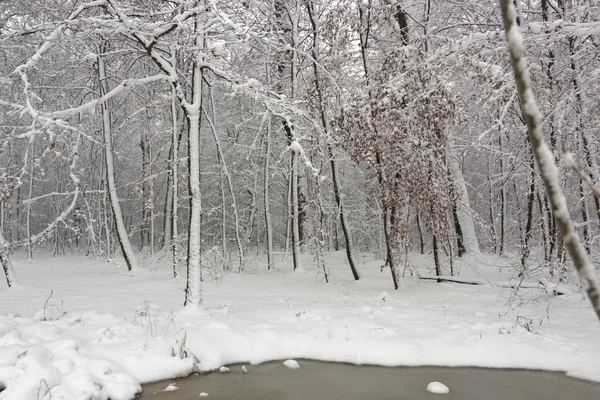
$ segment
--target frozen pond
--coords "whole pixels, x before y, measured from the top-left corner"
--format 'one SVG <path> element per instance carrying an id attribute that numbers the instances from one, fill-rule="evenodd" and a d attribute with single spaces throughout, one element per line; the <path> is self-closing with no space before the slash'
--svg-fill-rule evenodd
<path id="1" fill-rule="evenodd" d="M 217 372 L 204 375 L 196 375 L 183 379 L 167 381 L 144 385 L 144 393 L 139 398 L 149 400 L 183 400 L 205 398 L 213 400 L 389 400 L 459 399 L 464 400 L 568 400 L 600 399 L 600 384 L 570 378 L 561 373 L 521 370 L 508 370 L 475 368 L 407 367 L 393 368 L 298 360 L 301 369 L 290 369 L 283 365 L 283 361 L 254 365 L 246 365 L 247 373 L 242 372 L 242 365 L 231 366 L 228 373 Z M 429 383 L 438 381 L 450 388 L 450 394 L 431 394 L 426 389 Z M 179 388 L 174 391 L 162 391 L 172 382 Z"/>

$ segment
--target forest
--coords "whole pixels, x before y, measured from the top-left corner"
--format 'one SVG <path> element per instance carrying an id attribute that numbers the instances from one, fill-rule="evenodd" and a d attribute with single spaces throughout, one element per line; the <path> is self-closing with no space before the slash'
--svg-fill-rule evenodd
<path id="1" fill-rule="evenodd" d="M 252 281 L 255 275 L 295 271 L 325 284 L 358 281 L 386 275 L 374 290 L 398 294 L 414 279 L 454 285 L 456 291 L 481 282 L 459 272 L 488 263 L 505 266 L 501 287 L 512 290 L 531 287 L 556 295 L 577 292 L 600 318 L 600 288 L 597 277 L 600 243 L 600 135 L 597 118 L 600 113 L 600 3 L 588 0 L 172 0 L 0 0 L 0 260 L 7 293 L 17 293 L 31 274 L 26 267 L 77 257 L 110 265 L 111 273 L 130 277 L 160 265 L 162 279 L 184 287 L 170 291 L 176 305 L 198 310 L 207 302 L 203 287 L 228 278 Z M 85 264 L 69 277 L 86 277 Z"/>
<path id="2" fill-rule="evenodd" d="M 352 253 L 369 251 L 385 257 L 392 271 L 404 267 L 403 256 L 409 249 L 460 258 L 465 252 L 518 253 L 523 273 L 564 275 L 565 251 L 534 160 L 505 48 L 501 17 L 494 1 L 337 2 L 283 1 L 198 2 L 180 1 L 76 1 L 4 2 L 1 17 L 2 90 L 1 221 L 7 248 L 26 248 L 31 259 L 37 247 L 51 248 L 54 256 L 77 251 L 103 258 L 122 253 L 127 269 L 140 268 L 137 252 L 171 252 L 173 274 L 202 265 L 205 256 L 225 270 L 243 271 L 247 252 L 266 254 L 268 269 L 281 252 L 294 256 L 294 268 L 302 268 L 296 254 L 310 251 L 327 274 L 323 253 L 344 248 L 355 280 L 360 276 Z M 597 246 L 600 200 L 592 193 L 598 170 L 595 112 L 598 73 L 596 3 L 563 1 L 517 2 L 518 22 L 524 34 L 533 86 L 540 103 L 544 135 L 558 163 L 572 216 L 588 253 Z M 437 275 L 454 272 L 436 262 Z M 561 154 L 577 162 L 571 167 Z"/>

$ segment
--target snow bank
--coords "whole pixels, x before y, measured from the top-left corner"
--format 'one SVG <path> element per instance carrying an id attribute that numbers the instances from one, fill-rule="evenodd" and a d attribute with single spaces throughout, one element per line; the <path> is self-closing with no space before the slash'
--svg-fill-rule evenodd
<path id="1" fill-rule="evenodd" d="M 120 367 L 118 363 L 90 355 L 76 338 L 66 334 L 56 325 L 49 323 L 44 323 L 28 318 L 2 318 L 0 320 L 0 383 L 7 388 L 0 393 L 1 400 L 51 399 L 55 400 L 90 399 L 130 399 L 142 389 L 135 377 Z M 79 319 L 71 319 L 63 322 L 71 325 L 80 323 Z"/>
<path id="2" fill-rule="evenodd" d="M 180 293 L 185 281 L 166 278 L 172 273 L 168 267 L 158 270 L 156 276 L 121 276 L 103 263 L 86 261 L 86 275 L 82 276 L 81 263 L 16 266 L 22 285 L 19 289 L 0 290 L 0 320 L 0 388 L 0 400 L 74 399 L 129 400 L 140 390 L 140 383 L 182 377 L 195 371 L 228 370 L 224 366 L 236 363 L 259 363 L 267 361 L 308 359 L 388 366 L 473 366 L 567 371 L 571 375 L 600 382 L 600 326 L 584 297 L 576 292 L 554 298 L 542 288 L 520 289 L 536 292 L 538 301 L 506 307 L 506 296 L 510 291 L 492 283 L 508 281 L 511 271 L 494 260 L 479 258 L 478 265 L 457 264 L 466 280 L 480 279 L 488 285 L 469 285 L 405 279 L 403 290 L 382 292 L 390 286 L 389 275 L 380 271 L 380 260 L 365 264 L 362 281 L 354 282 L 341 256 L 328 260 L 336 284 L 322 284 L 315 270 L 302 274 L 274 272 L 264 275 L 228 275 L 218 284 L 205 282 L 205 308 L 182 309 L 175 293 Z M 67 311 L 39 313 L 38 308 L 48 303 L 49 286 L 54 290 L 54 298 Z M 425 276 L 432 268 L 430 260 L 418 255 L 410 263 Z M 37 315 L 38 319 L 18 317 L 14 313 Z M 91 310 L 102 304 L 103 313 Z"/>

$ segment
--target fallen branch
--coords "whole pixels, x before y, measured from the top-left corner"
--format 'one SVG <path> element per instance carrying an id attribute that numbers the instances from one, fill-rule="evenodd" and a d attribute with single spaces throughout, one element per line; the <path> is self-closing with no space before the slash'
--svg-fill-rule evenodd
<path id="1" fill-rule="evenodd" d="M 419 279 L 428 280 L 434 280 L 438 282 L 456 283 L 470 285 L 480 285 L 482 286 L 488 284 L 494 287 L 517 289 L 542 289 L 547 292 L 551 292 L 555 295 L 568 295 L 573 293 L 567 289 L 558 289 L 556 284 L 545 283 L 541 280 L 536 283 L 534 282 L 527 282 L 516 284 L 508 282 L 492 282 L 480 280 L 469 280 L 445 276 L 434 277 L 436 276 L 420 276 Z"/>

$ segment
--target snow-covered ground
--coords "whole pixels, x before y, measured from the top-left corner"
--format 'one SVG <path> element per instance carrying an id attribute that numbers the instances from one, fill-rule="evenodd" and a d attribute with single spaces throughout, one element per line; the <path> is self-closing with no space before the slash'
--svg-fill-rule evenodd
<path id="1" fill-rule="evenodd" d="M 167 258 L 146 262 L 147 270 L 129 274 L 118 271 L 115 263 L 81 257 L 48 258 L 14 262 L 21 286 L 8 290 L 0 285 L 0 390 L 0 400 L 58 399 L 131 399 L 140 388 L 140 383 L 182 376 L 197 370 L 211 370 L 236 362 L 258 363 L 273 359 L 306 358 L 363 364 L 510 367 L 566 371 L 575 376 L 600 382 L 600 326 L 584 295 L 575 288 L 563 288 L 567 295 L 556 296 L 534 288 L 520 289 L 517 293 L 504 287 L 514 273 L 507 260 L 488 256 L 462 261 L 460 278 L 486 283 L 478 286 L 413 279 L 408 272 L 399 291 L 392 290 L 389 270 L 379 271 L 382 263 L 365 254 L 362 258 L 362 281 L 354 282 L 340 252 L 328 258 L 333 280 L 327 285 L 314 268 L 292 274 L 290 262 L 278 263 L 279 271 L 266 273 L 260 260 L 250 261 L 247 274 L 218 275 L 204 283 L 204 305 L 202 309 L 182 309 L 184 279 L 171 279 Z M 422 275 L 431 275 L 432 259 L 413 255 L 411 262 Z M 311 265 L 309 256 L 303 264 Z"/>

